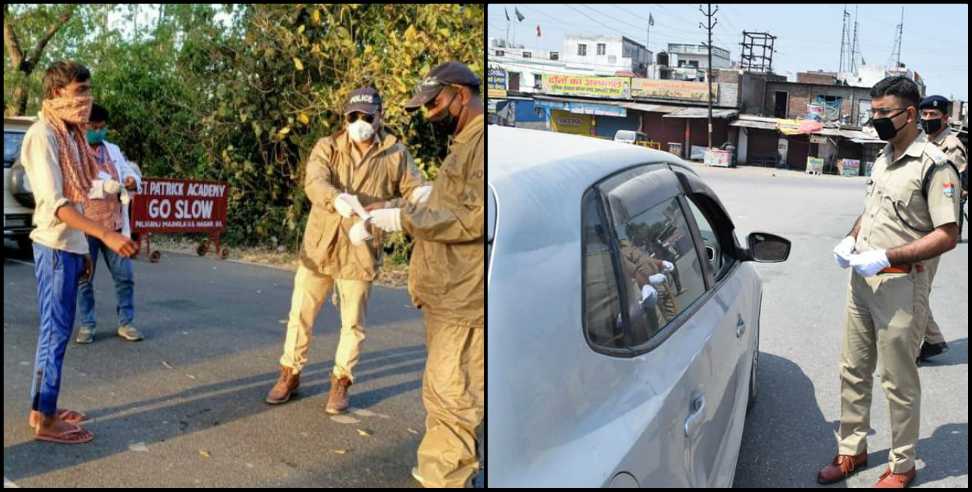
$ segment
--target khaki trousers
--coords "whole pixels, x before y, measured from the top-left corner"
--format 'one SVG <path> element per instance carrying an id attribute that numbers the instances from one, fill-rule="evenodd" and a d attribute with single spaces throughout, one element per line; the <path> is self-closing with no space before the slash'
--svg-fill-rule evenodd
<path id="1" fill-rule="evenodd" d="M 929 304 L 926 308 L 928 312 L 928 318 L 925 336 L 925 340 L 929 343 L 936 344 L 946 342 L 937 323 L 934 319 Z M 939 263 L 940 257 L 935 258 L 924 262 L 925 267 L 928 274 L 929 298 L 931 288 Z"/>
<path id="2" fill-rule="evenodd" d="M 837 437 L 839 454 L 855 455 L 865 451 L 867 434 L 870 427 L 870 412 L 873 376 L 876 365 L 880 360 L 881 385 L 889 402 L 891 421 L 891 450 L 889 456 L 890 466 L 894 473 L 903 473 L 914 467 L 919 430 L 921 388 L 916 360 L 927 319 L 928 271 L 918 272 L 914 268 L 910 274 L 880 274 L 866 279 L 852 271 L 847 302 L 847 314 L 840 367 L 841 381 L 841 418 Z"/>
<path id="3" fill-rule="evenodd" d="M 370 292 L 371 282 L 366 281 L 337 279 L 314 272 L 300 264 L 295 277 L 292 301 L 283 353 L 279 364 L 293 369 L 295 373 L 299 373 L 307 362 L 307 354 L 312 335 L 314 321 L 336 282 L 338 291 L 341 320 L 340 337 L 336 353 L 333 373 L 336 378 L 347 377 L 353 381 L 353 370 L 358 362 L 362 343 L 366 337 L 364 324 L 367 302 Z"/>
<path id="4" fill-rule="evenodd" d="M 428 357 L 423 378 L 422 397 L 427 414 L 425 434 L 418 448 L 418 471 L 424 487 L 465 487 L 479 470 L 479 459 L 477 452 L 477 433 L 483 422 L 485 402 L 484 345 L 484 325 L 441 321 L 423 309 L 426 324 Z"/>

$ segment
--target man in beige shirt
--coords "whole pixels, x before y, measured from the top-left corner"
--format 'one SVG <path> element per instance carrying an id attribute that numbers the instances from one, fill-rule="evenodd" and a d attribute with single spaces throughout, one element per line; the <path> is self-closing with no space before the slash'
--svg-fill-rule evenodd
<path id="1" fill-rule="evenodd" d="M 35 440 L 75 444 L 92 441 L 94 435 L 78 424 L 86 418 L 78 411 L 57 408 L 64 353 L 73 329 L 78 281 L 90 277 L 92 264 L 84 234 L 96 237 L 114 251 L 124 256 L 133 256 L 138 247 L 129 239 L 85 217 L 85 210 L 98 208 L 99 204 L 88 198 L 97 175 L 97 169 L 87 144 L 84 131 L 91 111 L 90 71 L 78 63 L 61 61 L 53 64 L 44 75 L 44 98 L 38 120 L 25 134 L 20 157 L 32 187 L 36 204 L 33 217 L 35 228 L 30 236 L 33 242 L 35 275 L 37 280 L 40 326 L 31 391 L 32 401 L 29 423 L 35 430 Z"/>
<path id="2" fill-rule="evenodd" d="M 465 65 L 452 60 L 433 68 L 420 84 L 404 109 L 413 112 L 423 107 L 439 138 L 450 139 L 449 152 L 439 169 L 428 202 L 373 210 L 374 224 L 385 231 L 404 231 L 415 239 L 409 273 L 409 290 L 413 304 L 422 310 L 426 327 L 428 358 L 423 378 L 422 399 L 427 412 L 426 432 L 418 449 L 418 465 L 413 470 L 413 477 L 425 487 L 462 487 L 471 482 L 479 471 L 481 457 L 477 451 L 485 409 L 484 343 L 485 321 L 484 309 L 485 261 L 484 222 L 485 198 L 484 148 L 485 130 L 479 78 Z"/>
<path id="3" fill-rule="evenodd" d="M 305 191 L 312 204 L 301 249 L 283 351 L 280 376 L 264 400 L 271 405 L 287 402 L 299 386 L 299 375 L 306 362 L 314 321 L 330 292 L 336 285 L 341 313 L 341 327 L 325 412 L 335 414 L 346 412 L 349 405 L 348 388 L 352 383 L 365 335 L 364 320 L 371 284 L 377 278 L 382 256 L 383 231 L 367 227 L 365 219 L 369 217 L 363 206 L 375 203 L 397 202 L 401 198 L 416 202 L 425 200 L 431 189 L 425 185 L 407 148 L 393 135 L 385 131 L 381 125 L 381 99 L 376 89 L 365 87 L 352 92 L 344 108 L 346 126 L 337 133 L 319 140 L 309 156 L 305 181 Z"/>
<path id="4" fill-rule="evenodd" d="M 928 318 L 927 299 L 929 289 L 926 262 L 954 248 L 957 241 L 958 175 L 945 156 L 918 128 L 918 106 L 920 98 L 917 85 L 906 77 L 887 77 L 871 89 L 873 125 L 881 139 L 888 142 L 876 161 L 865 194 L 864 210 L 847 237 L 834 250 L 835 260 L 841 268 L 853 267 L 847 296 L 846 319 L 840 365 L 841 393 L 841 416 L 837 434 L 838 455 L 818 473 L 817 479 L 822 485 L 841 481 L 868 464 L 867 438 L 870 431 L 870 406 L 875 369 L 879 371 L 881 386 L 887 397 L 890 412 L 891 444 L 888 467 L 875 486 L 885 488 L 904 488 L 916 477 L 916 456 L 919 433 L 921 390 L 916 360 Z"/>

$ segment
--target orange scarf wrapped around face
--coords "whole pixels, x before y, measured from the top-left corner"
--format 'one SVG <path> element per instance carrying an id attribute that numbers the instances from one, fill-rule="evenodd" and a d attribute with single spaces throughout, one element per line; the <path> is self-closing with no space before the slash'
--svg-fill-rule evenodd
<path id="1" fill-rule="evenodd" d="M 93 100 L 91 96 L 65 97 L 45 99 L 42 104 L 42 113 L 52 129 L 58 144 L 58 159 L 63 179 L 63 195 L 72 202 L 82 204 L 85 216 L 114 231 L 118 228 L 118 214 L 120 207 L 116 197 L 103 200 L 92 200 L 87 197 L 92 185 L 92 180 L 96 179 L 98 168 L 95 157 L 87 142 L 83 127 L 87 124 L 90 116 Z M 113 167 L 109 165 L 108 170 L 114 179 L 118 179 Z"/>

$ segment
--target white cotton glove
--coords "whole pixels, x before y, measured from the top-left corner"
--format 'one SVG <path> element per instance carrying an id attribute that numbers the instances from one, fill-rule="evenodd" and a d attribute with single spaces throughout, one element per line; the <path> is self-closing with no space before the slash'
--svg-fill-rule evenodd
<path id="1" fill-rule="evenodd" d="M 662 263 L 665 272 L 670 272 L 674 271 L 674 266 L 671 262 L 667 261 L 662 261 Z"/>
<path id="2" fill-rule="evenodd" d="M 886 250 L 873 250 L 857 254 L 850 255 L 849 260 L 849 264 L 854 267 L 855 271 L 860 275 L 864 277 L 870 277 L 875 275 L 882 270 L 890 266 L 889 260 L 886 255 Z"/>
<path id="3" fill-rule="evenodd" d="M 367 220 L 359 220 L 350 228 L 349 235 L 352 245 L 359 246 L 365 244 L 366 241 L 371 239 L 372 237 L 367 228 Z"/>
<path id="4" fill-rule="evenodd" d="M 850 266 L 849 259 L 853 253 L 856 240 L 853 236 L 847 236 L 833 249 L 834 259 L 838 266 L 845 269 Z"/>
<path id="5" fill-rule="evenodd" d="M 654 286 L 663 285 L 668 278 L 663 274 L 658 274 L 654 274 L 649 277 L 649 283 Z"/>
<path id="6" fill-rule="evenodd" d="M 393 232 L 402 230 L 401 219 L 401 210 L 398 208 L 387 208 L 385 209 L 377 209 L 371 211 L 372 221 L 373 225 L 387 232 Z"/>
<path id="7" fill-rule="evenodd" d="M 105 194 L 118 194 L 122 188 L 121 184 L 117 180 L 109 179 L 104 182 L 104 190 Z"/>
<path id="8" fill-rule="evenodd" d="M 334 207 L 341 216 L 345 218 L 350 218 L 354 212 L 354 206 L 357 199 L 355 196 L 345 193 L 340 193 L 333 201 Z"/>
<path id="9" fill-rule="evenodd" d="M 432 185 L 425 185 L 427 186 L 422 186 L 415 189 L 413 191 L 410 195 L 409 200 L 412 204 L 416 205 L 425 203 L 428 199 L 431 193 L 432 189 Z"/>
<path id="10" fill-rule="evenodd" d="M 657 301 L 657 291 L 651 286 L 646 284 L 642 288 L 641 293 L 642 297 L 641 302 L 642 306 L 650 308 L 654 307 Z"/>
<path id="11" fill-rule="evenodd" d="M 106 180 L 96 179 L 91 181 L 92 185 L 88 195 L 88 199 L 105 199 L 107 195 L 119 194 L 122 185 L 117 181 L 110 178 Z"/>

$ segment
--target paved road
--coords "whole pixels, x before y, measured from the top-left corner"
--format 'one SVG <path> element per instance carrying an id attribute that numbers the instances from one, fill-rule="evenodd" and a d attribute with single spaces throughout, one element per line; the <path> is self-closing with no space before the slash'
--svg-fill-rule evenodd
<path id="1" fill-rule="evenodd" d="M 30 378 L 37 336 L 36 289 L 29 257 L 4 248 L 4 479 L 20 486 L 94 487 L 217 486 L 415 487 L 410 471 L 425 422 L 419 391 L 426 356 L 420 312 L 412 308 L 405 290 L 374 287 L 368 318 L 368 337 L 352 391 L 352 423 L 339 423 L 323 413 L 337 338 L 338 315 L 329 302 L 319 316 L 309 366 L 302 375 L 302 397 L 278 408 L 263 404 L 263 397 L 276 378 L 293 280 L 292 272 L 192 256 L 165 255 L 161 263 L 136 262 L 136 324 L 147 340 L 132 344 L 114 336 L 114 292 L 103 262 L 95 279 L 99 333 L 94 345 L 68 345 L 60 405 L 85 411 L 95 419 L 87 426 L 97 435 L 94 442 L 76 447 L 34 442 L 26 424 Z"/>
<path id="2" fill-rule="evenodd" d="M 757 265 L 764 282 L 759 382 L 761 399 L 748 417 L 735 477 L 735 487 L 813 487 L 817 470 L 834 456 L 836 443 L 833 432 L 840 413 L 838 365 L 849 271 L 839 269 L 832 260 L 831 249 L 844 237 L 863 208 L 864 178 L 802 175 L 798 173 L 756 168 L 725 169 L 696 167 L 721 198 L 736 223 L 741 240 L 751 231 L 773 232 L 788 238 L 793 244 L 790 258 L 786 263 Z M 968 244 L 964 242 L 944 256 L 932 290 L 931 307 L 952 350 L 921 369 L 922 397 L 917 487 L 968 487 Z M 866 487 L 875 483 L 886 466 L 890 442 L 888 403 L 875 376 L 868 468 L 837 487 Z"/>

